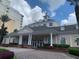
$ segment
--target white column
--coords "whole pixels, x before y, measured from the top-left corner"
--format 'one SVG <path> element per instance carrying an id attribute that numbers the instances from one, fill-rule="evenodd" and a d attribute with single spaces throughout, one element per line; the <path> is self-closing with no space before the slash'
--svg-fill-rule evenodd
<path id="1" fill-rule="evenodd" d="M 73 41 L 71 35 L 70 36 L 70 46 L 73 47 L 73 42 L 72 44 Z"/>
<path id="2" fill-rule="evenodd" d="M 31 45 L 32 38 L 32 34 L 29 34 L 28 41 L 28 45 Z"/>
<path id="3" fill-rule="evenodd" d="M 50 46 L 52 46 L 53 45 L 52 34 L 51 32 L 50 34 Z"/>
<path id="4" fill-rule="evenodd" d="M 19 38 L 19 45 L 22 45 L 22 35 L 20 35 Z"/>
<path id="5" fill-rule="evenodd" d="M 4 38 L 4 44 L 9 44 L 9 42 L 11 38 L 9 36 L 8 38 Z"/>

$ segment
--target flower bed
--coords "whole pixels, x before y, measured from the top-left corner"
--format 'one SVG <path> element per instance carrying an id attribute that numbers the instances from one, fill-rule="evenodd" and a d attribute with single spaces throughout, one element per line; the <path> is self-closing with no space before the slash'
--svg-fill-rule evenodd
<path id="1" fill-rule="evenodd" d="M 79 48 L 76 48 L 72 47 L 68 49 L 68 52 L 73 55 L 79 56 Z"/>
<path id="2" fill-rule="evenodd" d="M 13 59 L 14 55 L 14 53 L 8 50 L 4 49 L 0 49 L 0 59 Z"/>

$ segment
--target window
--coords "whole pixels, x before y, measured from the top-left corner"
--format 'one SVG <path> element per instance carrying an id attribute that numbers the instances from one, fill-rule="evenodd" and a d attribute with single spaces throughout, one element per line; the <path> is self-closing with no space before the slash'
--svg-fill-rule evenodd
<path id="1" fill-rule="evenodd" d="M 53 24 L 54 23 L 49 23 L 49 26 L 52 26 Z"/>
<path id="2" fill-rule="evenodd" d="M 65 38 L 61 38 L 61 44 L 66 44 Z"/>
<path id="3" fill-rule="evenodd" d="M 77 41 L 77 45 L 79 45 L 79 38 L 77 38 L 76 43 Z"/>

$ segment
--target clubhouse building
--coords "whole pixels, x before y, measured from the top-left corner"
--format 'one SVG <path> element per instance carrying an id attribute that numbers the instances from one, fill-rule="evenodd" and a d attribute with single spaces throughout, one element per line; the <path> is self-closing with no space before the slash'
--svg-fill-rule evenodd
<path id="1" fill-rule="evenodd" d="M 67 44 L 71 46 L 72 47 L 79 47 L 79 30 L 77 24 L 71 25 L 60 26 L 60 24 L 54 20 L 51 19 L 46 16 L 45 15 L 45 19 L 42 21 L 37 22 L 30 24 L 26 26 L 22 29 L 17 32 L 15 32 L 11 33 L 6 36 L 5 37 L 2 43 L 3 44 L 14 44 L 18 46 L 22 46 L 27 47 L 31 46 L 33 48 L 37 48 L 39 45 L 39 47 L 44 45 L 45 44 L 50 44 L 51 47 L 53 44 Z"/>

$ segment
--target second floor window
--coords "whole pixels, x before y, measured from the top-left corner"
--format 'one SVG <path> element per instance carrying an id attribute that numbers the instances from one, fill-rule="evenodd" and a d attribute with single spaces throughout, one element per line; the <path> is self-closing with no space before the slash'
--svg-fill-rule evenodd
<path id="1" fill-rule="evenodd" d="M 49 23 L 49 26 L 52 26 L 53 24 L 54 23 Z"/>

